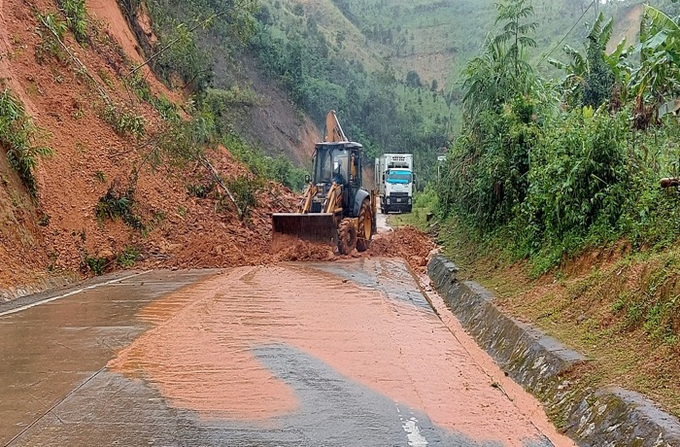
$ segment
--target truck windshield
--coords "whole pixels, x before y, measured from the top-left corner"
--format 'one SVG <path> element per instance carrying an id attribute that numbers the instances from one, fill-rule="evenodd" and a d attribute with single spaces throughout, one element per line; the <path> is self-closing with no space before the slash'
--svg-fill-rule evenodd
<path id="1" fill-rule="evenodd" d="M 407 184 L 412 182 L 412 175 L 410 171 L 400 170 L 390 170 L 387 174 L 386 181 L 389 183 L 394 183 Z"/>

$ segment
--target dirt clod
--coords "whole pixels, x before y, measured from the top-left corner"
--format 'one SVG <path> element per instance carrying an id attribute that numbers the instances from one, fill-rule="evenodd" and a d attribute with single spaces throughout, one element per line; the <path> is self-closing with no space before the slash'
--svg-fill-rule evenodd
<path id="1" fill-rule="evenodd" d="M 394 231 L 380 234 L 373 240 L 367 253 L 369 256 L 403 257 L 415 271 L 422 272 L 427 264 L 428 259 L 431 252 L 436 247 L 432 240 L 423 232 L 411 226 L 399 228 Z"/>

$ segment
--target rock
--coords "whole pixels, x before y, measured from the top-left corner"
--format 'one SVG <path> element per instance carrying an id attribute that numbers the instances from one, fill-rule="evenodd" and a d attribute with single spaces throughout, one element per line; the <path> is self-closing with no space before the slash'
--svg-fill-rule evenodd
<path id="1" fill-rule="evenodd" d="M 109 249 L 103 249 L 99 251 L 97 257 L 99 258 L 103 258 L 109 260 L 114 258 L 115 256 L 113 252 Z"/>

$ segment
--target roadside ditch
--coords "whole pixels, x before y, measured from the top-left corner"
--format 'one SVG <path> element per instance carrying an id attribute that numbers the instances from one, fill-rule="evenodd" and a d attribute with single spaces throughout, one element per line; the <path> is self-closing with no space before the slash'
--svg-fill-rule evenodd
<path id="1" fill-rule="evenodd" d="M 427 272 L 435 289 L 458 319 L 464 328 L 499 365 L 507 375 L 540 400 L 554 423 L 580 446 L 598 446 L 665 447 L 680 446 L 680 422 L 673 416 L 661 410 L 651 401 L 638 393 L 615 387 L 593 388 L 579 380 L 579 368 L 586 366 L 589 360 L 579 353 L 569 349 L 553 338 L 532 327 L 504 314 L 494 303 L 494 295 L 478 284 L 470 281 L 461 281 L 457 278 L 458 268 L 444 256 L 437 254 L 432 257 L 427 266 Z"/>

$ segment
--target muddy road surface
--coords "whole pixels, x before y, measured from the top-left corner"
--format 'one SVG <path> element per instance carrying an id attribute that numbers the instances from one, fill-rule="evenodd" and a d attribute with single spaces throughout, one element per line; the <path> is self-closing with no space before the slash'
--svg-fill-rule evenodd
<path id="1" fill-rule="evenodd" d="M 292 263 L 211 271 L 143 272 L 53 296 L 14 309 L 0 308 L 0 446 L 286 446 L 294 447 L 339 446 L 564 446 L 573 445 L 549 424 L 538 403 L 505 378 L 448 315 L 428 294 L 401 259 L 364 258 L 322 263 Z"/>

